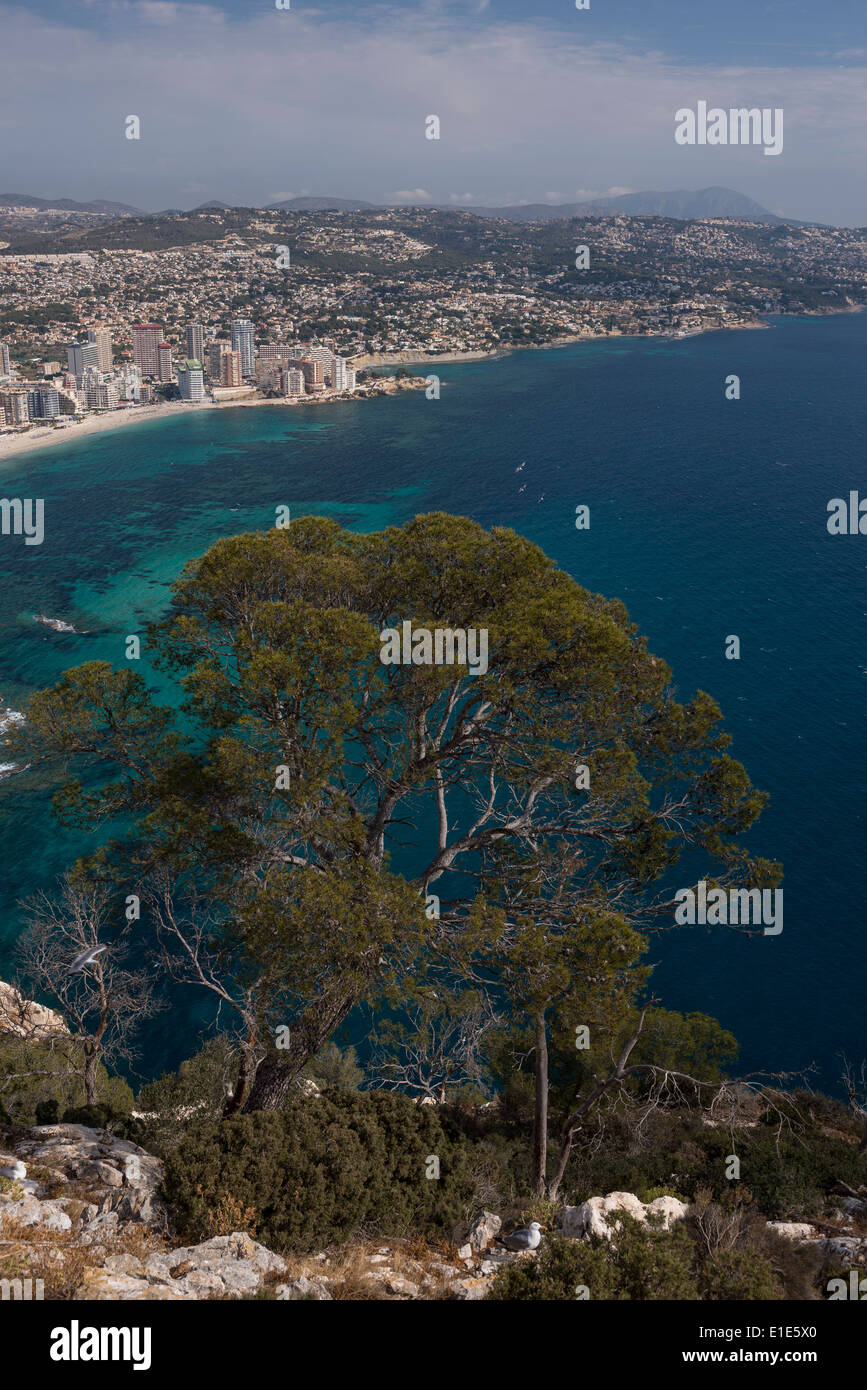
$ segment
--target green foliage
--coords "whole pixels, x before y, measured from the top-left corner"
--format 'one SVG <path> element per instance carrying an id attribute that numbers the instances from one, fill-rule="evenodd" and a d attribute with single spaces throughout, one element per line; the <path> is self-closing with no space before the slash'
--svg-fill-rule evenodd
<path id="1" fill-rule="evenodd" d="M 84 1106 L 86 1101 L 83 1079 L 84 1058 L 81 1046 L 74 1039 L 52 1044 L 0 1034 L 0 1122 L 24 1127 L 54 1122 L 57 1115 Z M 99 1101 L 112 1115 L 128 1115 L 133 1106 L 133 1093 L 123 1077 L 110 1077 L 104 1066 L 99 1065 L 97 1075 Z"/>
<path id="2" fill-rule="evenodd" d="M 686 845 L 745 882 L 772 877 L 776 867 L 754 861 L 740 840 L 766 801 L 727 751 L 718 705 L 702 691 L 686 704 L 675 702 L 667 664 L 651 655 L 623 605 L 582 589 L 537 547 L 507 528 L 485 530 L 470 519 L 435 513 L 362 536 L 323 518 L 302 517 L 287 527 L 222 539 L 186 568 L 173 589 L 172 610 L 148 635 L 169 703 L 161 705 L 140 675 L 96 660 L 66 672 L 54 688 L 32 695 L 24 719 L 5 738 L 10 760 L 68 770 L 54 803 L 64 822 L 94 831 L 113 816 L 133 822 L 133 833 L 99 851 L 100 870 L 150 891 L 154 863 L 168 877 L 176 904 L 203 903 L 209 967 L 244 1016 L 245 1033 L 262 1045 L 284 1024 L 293 1039 L 283 1054 L 270 1046 L 246 1104 L 279 1106 L 287 1087 L 360 1002 L 406 1002 L 438 970 L 437 983 L 485 979 L 508 1015 L 546 1022 L 564 1094 L 618 1039 L 649 973 L 642 962 L 647 889 L 676 863 Z M 410 618 L 416 627 L 485 630 L 490 663 L 474 677 L 457 664 L 382 665 L 379 633 Z M 652 1021 L 663 1058 L 694 1055 L 705 1072 L 717 1069 L 734 1042 L 697 1014 L 681 1021 L 659 1012 Z M 390 856 L 404 846 L 412 826 L 414 877 L 407 881 L 390 868 Z M 424 917 L 423 897 L 432 882 L 443 898 L 437 927 Z M 472 831 L 457 830 L 485 787 L 491 802 Z M 590 1027 L 594 1057 L 575 1058 L 575 1026 Z M 591 786 L 575 789 L 576 750 L 586 749 Z"/>
<path id="3" fill-rule="evenodd" d="M 770 1261 L 758 1251 L 747 1249 L 734 1249 L 718 1252 L 703 1265 L 699 1284 L 702 1299 L 714 1301 L 744 1301 L 779 1300 L 782 1296 L 782 1290 Z"/>
<path id="4" fill-rule="evenodd" d="M 644 1030 L 629 1060 L 634 1063 L 650 1063 L 684 1073 L 704 1082 L 718 1082 L 727 1074 L 739 1051 L 737 1039 L 713 1018 L 700 1013 L 683 1014 L 661 1008 L 652 1008 L 647 1011 Z"/>
<path id="5" fill-rule="evenodd" d="M 233 1084 L 237 1070 L 237 1061 L 227 1040 L 221 1037 L 208 1040 L 199 1052 L 181 1064 L 177 1073 L 168 1073 L 143 1087 L 137 1098 L 136 1110 L 141 1113 L 138 1142 L 148 1150 L 162 1156 L 175 1145 L 194 1121 L 219 1120 L 226 1098 L 226 1087 Z"/>
<path id="6" fill-rule="evenodd" d="M 326 1243 L 346 1240 L 361 1230 L 395 1236 L 414 1230 L 430 1235 L 448 1233 L 471 1212 L 475 1187 L 469 1155 L 451 1118 L 428 1107 L 417 1107 L 402 1096 L 381 1092 L 363 1095 L 337 1090 L 314 1099 L 295 1098 L 280 1112 L 252 1112 L 218 1124 L 194 1124 L 166 1161 L 165 1192 L 184 1237 L 194 1240 L 208 1233 L 208 1212 L 225 1199 L 255 1211 L 254 1235 L 277 1250 L 321 1249 Z M 439 1157 L 440 1179 L 425 1177 L 429 1156 Z"/>
<path id="7" fill-rule="evenodd" d="M 364 1070 L 357 1064 L 356 1050 L 352 1045 L 342 1051 L 334 1042 L 330 1042 L 322 1049 L 304 1070 L 304 1076 L 313 1081 L 323 1090 L 342 1089 L 352 1091 L 358 1091 L 364 1079 Z"/>
<path id="8" fill-rule="evenodd" d="M 99 1103 L 94 1105 L 87 1105 L 67 1109 L 62 1116 L 61 1123 L 82 1125 L 93 1128 L 115 1128 L 119 1125 L 124 1128 L 129 1116 L 129 1110 L 125 1109 L 121 1111 L 116 1110 L 113 1105 L 106 1103 Z"/>
<path id="9" fill-rule="evenodd" d="M 692 1271 L 693 1247 L 685 1231 L 676 1226 L 671 1232 L 655 1231 L 624 1215 L 612 1241 L 599 1236 L 586 1241 L 551 1237 L 545 1240 L 536 1258 L 513 1263 L 498 1276 L 486 1298 L 493 1300 L 571 1300 L 586 1296 L 580 1290 L 587 1288 L 590 1300 L 696 1300 L 701 1296 Z"/>

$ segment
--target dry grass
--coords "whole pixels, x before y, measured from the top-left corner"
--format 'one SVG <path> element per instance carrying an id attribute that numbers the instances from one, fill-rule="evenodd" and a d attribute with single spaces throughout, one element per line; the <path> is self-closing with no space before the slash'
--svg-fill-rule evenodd
<path id="1" fill-rule="evenodd" d="M 435 1267 L 440 1263 L 453 1264 L 460 1270 L 453 1247 L 431 1245 L 417 1234 L 405 1240 L 356 1240 L 340 1247 L 329 1247 L 324 1253 L 327 1259 L 319 1260 L 311 1256 L 286 1256 L 287 1270 L 274 1282 L 288 1285 L 304 1275 L 313 1281 L 324 1276 L 329 1280 L 326 1286 L 334 1301 L 387 1301 L 400 1298 L 400 1293 L 390 1293 L 386 1285 L 392 1279 L 404 1279 L 421 1288 L 425 1275 L 434 1281 L 424 1289 L 422 1296 L 429 1301 L 447 1297 L 449 1286 L 456 1276 L 442 1273 Z M 371 1263 L 371 1257 L 388 1250 L 384 1263 Z"/>
<path id="2" fill-rule="evenodd" d="M 46 1300 L 70 1300 L 83 1281 L 85 1268 L 100 1267 L 109 1255 L 129 1254 L 142 1261 L 150 1254 L 167 1248 L 165 1243 L 147 1227 L 138 1223 L 129 1223 L 119 1230 L 108 1228 L 88 1245 L 79 1244 L 79 1237 L 74 1230 L 52 1231 L 38 1225 L 30 1226 L 6 1216 L 0 1216 L 0 1278 L 30 1277 L 44 1280 L 44 1296 Z"/>
<path id="3" fill-rule="evenodd" d="M 246 1232 L 251 1235 L 255 1234 L 258 1218 L 255 1210 L 246 1206 L 232 1195 L 223 1193 L 207 1213 L 208 1238 L 240 1232 Z"/>

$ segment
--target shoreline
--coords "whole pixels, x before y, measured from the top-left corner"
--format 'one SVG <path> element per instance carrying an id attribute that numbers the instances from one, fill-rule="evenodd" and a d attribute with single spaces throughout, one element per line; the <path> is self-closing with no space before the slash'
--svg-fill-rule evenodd
<path id="1" fill-rule="evenodd" d="M 183 412 L 275 406 L 287 408 L 315 405 L 331 405 L 346 401 L 360 402 L 370 398 L 363 390 L 353 394 L 303 396 L 293 398 L 256 396 L 216 401 L 191 402 L 175 401 L 111 411 L 57 429 L 37 426 L 25 435 L 0 435 L 0 463 L 43 448 L 64 445 L 89 436 L 146 422 L 176 416 Z M 544 343 L 514 344 L 494 349 L 428 353 L 418 350 L 405 350 L 394 353 L 364 354 L 351 359 L 357 370 L 456 362 L 486 361 L 504 358 L 517 352 L 543 350 L 591 342 L 657 340 L 675 342 L 712 332 L 766 329 L 770 327 L 766 319 L 759 318 L 746 323 L 689 329 L 674 333 L 623 334 L 619 333 L 565 335 Z M 862 312 L 867 306 L 858 304 L 828 310 L 808 310 L 784 317 L 827 317 L 840 313 Z M 420 377 L 417 387 L 396 385 L 376 396 L 401 394 L 408 389 L 418 389 L 424 382 Z"/>
<path id="2" fill-rule="evenodd" d="M 20 455 L 56 445 L 60 447 L 86 437 L 151 421 L 178 416 L 182 413 L 241 408 L 279 406 L 286 408 L 334 404 L 369 399 L 363 390 L 354 394 L 313 395 L 298 397 L 274 397 L 252 396 L 214 401 L 210 399 L 200 402 L 175 401 L 108 411 L 56 429 L 51 426 L 36 426 L 23 435 L 0 435 L 0 463 Z M 377 392 L 376 396 L 401 394 L 412 387 L 395 386 Z"/>

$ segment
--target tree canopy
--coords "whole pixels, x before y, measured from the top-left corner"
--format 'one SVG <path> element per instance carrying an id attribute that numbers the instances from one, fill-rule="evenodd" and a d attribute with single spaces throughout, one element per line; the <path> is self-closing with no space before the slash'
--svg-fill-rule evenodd
<path id="1" fill-rule="evenodd" d="M 55 805 L 65 822 L 93 827 L 126 817 L 130 834 L 108 839 L 90 868 L 141 895 L 170 967 L 212 990 L 235 1010 L 246 1061 L 235 1107 L 272 1108 L 357 1004 L 364 999 L 412 1000 L 438 970 L 442 988 L 499 989 L 534 1017 L 558 1000 L 566 1022 L 589 1021 L 569 994 L 575 981 L 613 1006 L 625 991 L 617 962 L 638 969 L 637 929 L 673 917 L 662 881 L 686 849 L 698 855 L 712 881 L 766 882 L 776 867 L 751 858 L 742 839 L 766 800 L 730 755 L 717 704 L 705 692 L 678 703 L 667 664 L 651 654 L 622 603 L 588 592 L 515 531 L 435 513 L 364 536 L 317 516 L 292 521 L 291 526 L 221 540 L 182 571 L 167 616 L 150 630 L 148 649 L 169 693 L 157 694 L 133 664 L 85 663 L 30 699 L 24 722 L 11 735 L 18 758 L 67 768 Z M 382 664 L 380 633 L 406 622 L 415 628 L 487 631 L 489 658 L 484 673 L 454 664 Z"/>

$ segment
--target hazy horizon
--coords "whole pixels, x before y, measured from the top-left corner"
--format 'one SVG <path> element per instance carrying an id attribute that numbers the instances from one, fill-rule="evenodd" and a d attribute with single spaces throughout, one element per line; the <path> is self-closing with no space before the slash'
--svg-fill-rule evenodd
<path id="1" fill-rule="evenodd" d="M 4 53 L 0 116 L 6 189 L 39 197 L 118 201 L 152 212 L 220 200 L 232 206 L 262 206 L 298 195 L 338 197 L 386 205 L 498 206 L 582 202 L 638 191 L 732 187 L 779 216 L 849 226 L 867 225 L 867 190 L 860 178 L 867 107 L 867 27 L 848 0 L 829 0 L 819 8 L 804 0 L 774 0 L 756 9 L 749 0 L 733 0 L 724 7 L 681 0 L 650 8 L 636 0 L 592 0 L 588 11 L 561 0 L 538 0 L 531 12 L 515 0 L 438 0 L 398 6 L 388 3 L 262 6 L 170 0 L 48 0 L 36 13 L 17 0 L 0 3 Z M 674 138 L 676 111 L 698 104 L 784 110 L 786 139 L 779 157 L 768 158 L 757 145 L 679 145 Z M 134 114 L 141 123 L 140 139 L 125 138 L 125 121 Z M 426 139 L 425 121 L 439 117 L 440 138 Z"/>

